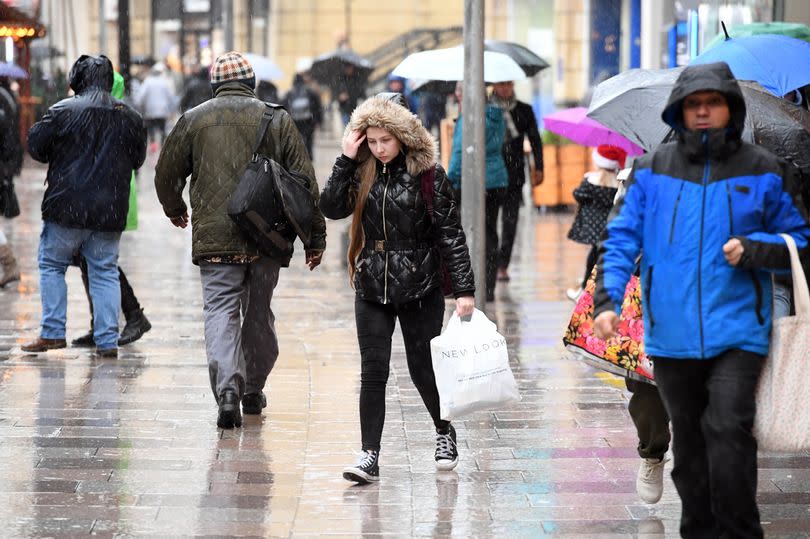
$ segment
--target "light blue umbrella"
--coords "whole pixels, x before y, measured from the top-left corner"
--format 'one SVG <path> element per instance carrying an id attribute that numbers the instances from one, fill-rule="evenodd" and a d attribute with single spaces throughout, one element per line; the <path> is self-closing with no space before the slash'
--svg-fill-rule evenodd
<path id="1" fill-rule="evenodd" d="M 257 82 L 261 80 L 273 81 L 274 80 L 280 80 L 284 78 L 284 74 L 283 72 L 274 61 L 267 57 L 251 53 L 247 53 L 243 55 L 252 66 Z"/>
<path id="2" fill-rule="evenodd" d="M 727 63 L 738 80 L 751 80 L 757 82 L 768 91 L 779 97 L 810 83 L 810 43 L 786 36 L 762 34 L 728 39 L 695 57 L 689 65 L 705 64 L 723 61 Z"/>
<path id="3" fill-rule="evenodd" d="M 4 62 L 0 62 L 0 77 L 6 77 L 14 79 L 25 79 L 30 78 L 28 74 L 23 68 L 16 64 L 12 63 Z"/>

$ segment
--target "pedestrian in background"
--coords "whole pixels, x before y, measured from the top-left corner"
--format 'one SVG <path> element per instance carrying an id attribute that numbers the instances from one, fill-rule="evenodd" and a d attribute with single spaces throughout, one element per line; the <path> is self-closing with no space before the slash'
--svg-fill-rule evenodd
<path id="1" fill-rule="evenodd" d="M 67 302 L 66 271 L 77 251 L 87 262 L 90 294 L 94 312 L 94 339 L 97 354 L 102 357 L 118 357 L 118 314 L 121 302 L 118 264 L 119 242 L 128 214 L 131 175 L 145 161 L 146 135 L 142 119 L 136 111 L 110 94 L 113 84 L 113 69 L 109 58 L 83 55 L 74 63 L 69 76 L 70 86 L 76 94 L 52 106 L 41 120 L 32 126 L 28 136 L 28 151 L 34 159 L 49 165 L 46 180 L 47 185 L 42 204 L 43 227 L 39 247 L 40 292 L 42 307 L 42 320 L 40 337 L 22 346 L 24 352 L 40 352 L 66 346 L 65 333 Z"/>
<path id="2" fill-rule="evenodd" d="M 402 330 L 410 376 L 431 416 L 436 430 L 435 462 L 439 470 L 452 470 L 458 463 L 456 433 L 452 425 L 440 418 L 439 397 L 432 365 L 430 340 L 440 334 L 445 311 L 440 264 L 446 265 L 452 281 L 457 313 L 462 317 L 472 314 L 474 307 L 474 280 L 465 239 L 451 187 L 442 168 L 436 164 L 435 140 L 422 126 L 419 119 L 398 102 L 381 95 L 367 100 L 355 110 L 345 131 L 342 143 L 342 155 L 338 157 L 321 196 L 321 207 L 325 216 L 335 220 L 352 216 L 348 256 L 350 281 L 356 290 L 355 315 L 361 359 L 360 417 L 362 441 L 360 458 L 356 465 L 344 469 L 343 478 L 363 484 L 379 480 L 379 458 L 385 414 L 385 390 L 389 372 L 392 337 L 397 319 Z M 433 191 L 432 214 L 428 209 L 422 190 L 422 179 L 427 173 Z"/>
<path id="3" fill-rule="evenodd" d="M 499 237 L 497 229 L 499 210 L 502 205 L 509 183 L 509 179 L 503 156 L 503 148 L 506 126 L 502 109 L 490 103 L 486 106 L 485 111 L 485 178 L 475 180 L 485 183 L 485 223 L 486 301 L 494 301 L 498 260 Z M 463 112 L 457 119 L 453 135 L 451 155 L 447 176 L 457 191 L 461 190 Z M 460 104 L 462 97 L 462 82 L 456 85 L 456 96 Z"/>
<path id="4" fill-rule="evenodd" d="M 303 139 L 311 160 L 313 153 L 314 132 L 321 125 L 322 117 L 321 100 L 317 93 L 306 85 L 303 75 L 299 73 L 294 76 L 292 87 L 285 96 L 284 105 L 290 115 Z"/>
<path id="5" fill-rule="evenodd" d="M 741 141 L 746 109 L 741 89 L 725 62 L 687 67 L 678 78 L 661 117 L 676 132 L 676 141 L 659 146 L 655 151 L 636 159 L 624 198 L 614 208 L 601 251 L 594 301 L 594 332 L 600 339 L 615 336 L 621 300 L 639 254 L 643 251 L 641 262 L 645 350 L 654 360 L 655 379 L 672 425 L 674 464 L 672 477 L 682 502 L 680 532 L 683 537 L 763 537 L 757 504 L 757 443 L 752 431 L 755 414 L 755 389 L 769 346 L 772 312 L 770 271 L 791 267 L 786 245 L 778 233 L 790 234 L 806 256 L 810 230 L 801 208 L 793 167 L 761 147 Z"/>
<path id="6" fill-rule="evenodd" d="M 187 80 L 180 102 L 181 112 L 185 112 L 210 99 L 213 97 L 209 80 L 209 69 L 206 67 L 200 67 L 196 73 Z"/>
<path id="7" fill-rule="evenodd" d="M 587 173 L 579 186 L 574 190 L 573 195 L 578 204 L 577 212 L 572 226 L 567 236 L 571 240 L 591 247 L 586 260 L 585 272 L 579 289 L 567 289 L 567 296 L 575 303 L 586 286 L 598 257 L 597 244 L 601 241 L 610 211 L 612 207 L 619 187 L 617 174 L 624 166 L 627 155 L 624 150 L 616 146 L 600 145 L 592 151 L 592 160 L 596 169 Z"/>
<path id="8" fill-rule="evenodd" d="M 147 127 L 149 139 L 149 152 L 155 152 L 159 149 L 158 138 L 162 144 L 166 137 L 166 123 L 168 119 L 175 111 L 177 107 L 176 97 L 168 79 L 164 76 L 162 64 L 155 64 L 150 70 L 149 74 L 138 88 L 135 98 L 136 107 L 141 111 Z"/>
<path id="9" fill-rule="evenodd" d="M 182 114 L 168 138 L 156 166 L 155 188 L 165 214 L 176 227 L 185 228 L 190 220 L 182 193 L 191 175 L 190 198 L 192 213 L 192 261 L 200 267 L 204 307 L 205 339 L 211 387 L 219 407 L 217 426 L 227 430 L 242 425 L 242 414 L 260 414 L 268 402 L 263 390 L 279 354 L 274 315 L 271 303 L 281 267 L 289 266 L 290 258 L 278 259 L 263 255 L 253 241 L 243 234 L 227 213 L 228 201 L 253 153 L 259 126 L 268 105 L 256 98 L 254 73 L 251 64 L 238 52 L 232 51 L 218 57 L 210 73 L 214 98 Z M 280 106 L 276 106 L 264 140 L 257 152 L 272 158 L 288 171 L 300 173 L 308 177 L 316 207 L 319 194 L 313 168 L 299 134 L 289 116 Z M 306 261 L 311 270 L 319 265 L 326 242 L 325 221 L 317 210 L 313 218 L 311 243 L 306 253 Z"/>
<path id="10" fill-rule="evenodd" d="M 118 345 L 123 346 L 136 341 L 151 329 L 151 324 L 145 315 L 123 270 L 119 264 L 118 268 L 121 300 L 121 309 L 124 315 L 126 323 L 119 337 Z M 75 339 L 71 343 L 72 345 L 90 347 L 95 346 L 93 329 L 94 325 L 94 312 L 92 298 L 90 294 L 88 266 L 85 258 L 77 253 L 77 262 L 80 268 L 82 281 L 89 304 L 91 319 L 90 330 L 86 334 Z M 129 202 L 125 231 L 137 229 L 138 220 L 137 215 L 137 187 L 134 170 L 130 179 Z M 118 73 L 114 71 L 114 80 L 111 94 L 114 98 L 123 100 L 124 95 L 124 78 Z"/>
<path id="11" fill-rule="evenodd" d="M 508 268 L 516 235 L 519 212 L 523 204 L 523 190 L 526 174 L 526 161 L 524 157 L 524 142 L 527 138 L 531 148 L 534 164 L 531 176 L 531 186 L 536 187 L 543 182 L 543 146 L 532 106 L 517 99 L 514 92 L 514 81 L 494 83 L 489 101 L 503 111 L 505 126 L 505 141 L 503 147 L 503 157 L 508 175 L 508 186 L 501 201 L 501 233 L 497 264 L 497 280 L 502 281 L 509 281 Z"/>
<path id="12" fill-rule="evenodd" d="M 256 97 L 262 101 L 275 104 L 279 103 L 278 87 L 272 82 L 267 80 L 262 80 L 258 82 L 256 90 Z"/>
<path id="13" fill-rule="evenodd" d="M 14 176 L 19 175 L 22 167 L 23 157 L 22 145 L 20 140 L 19 117 L 19 104 L 17 98 L 10 85 L 10 80 L 5 77 L 0 77 L 0 112 L 2 116 L 1 122 L 3 133 L 2 148 L 0 152 L 0 214 L 4 217 L 10 219 L 20 214 L 19 205 L 14 186 Z M 0 265 L 4 273 L 0 277 L 0 288 L 4 288 L 8 284 L 19 280 L 20 276 L 19 268 L 11 246 L 4 232 L 0 228 Z"/>

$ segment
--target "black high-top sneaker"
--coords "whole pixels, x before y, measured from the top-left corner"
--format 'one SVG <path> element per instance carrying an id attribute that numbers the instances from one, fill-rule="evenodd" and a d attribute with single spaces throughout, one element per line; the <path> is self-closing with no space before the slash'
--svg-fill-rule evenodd
<path id="1" fill-rule="evenodd" d="M 378 464 L 379 452 L 372 450 L 363 450 L 359 459 L 356 465 L 345 468 L 342 475 L 344 479 L 362 484 L 379 481 L 379 466 Z"/>
<path id="2" fill-rule="evenodd" d="M 448 425 L 446 432 L 440 432 L 437 428 L 436 441 L 435 460 L 437 469 L 444 471 L 452 470 L 457 466 L 459 458 L 456 441 L 456 433 L 453 425 Z"/>

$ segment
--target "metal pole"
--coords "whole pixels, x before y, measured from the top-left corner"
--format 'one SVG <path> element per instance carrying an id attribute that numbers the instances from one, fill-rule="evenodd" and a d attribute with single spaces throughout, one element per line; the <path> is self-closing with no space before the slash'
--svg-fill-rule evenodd
<path id="1" fill-rule="evenodd" d="M 118 0 L 118 25 L 119 65 L 120 72 L 124 79 L 125 87 L 125 93 L 128 91 L 130 78 L 130 46 L 129 23 L 129 0 Z"/>
<path id="2" fill-rule="evenodd" d="M 222 5 L 222 16 L 224 33 L 225 49 L 226 51 L 230 51 L 234 50 L 234 41 L 233 0 L 223 0 Z"/>
<path id="3" fill-rule="evenodd" d="M 464 84 L 462 100 L 462 194 L 461 215 L 475 275 L 476 297 L 476 306 L 480 309 L 484 308 L 486 295 L 485 266 L 485 216 L 484 209 L 485 187 L 484 115 L 485 99 L 483 67 L 484 0 L 465 0 L 464 13 Z"/>
<path id="4" fill-rule="evenodd" d="M 99 8 L 98 12 L 99 22 L 99 53 L 106 55 L 107 35 L 107 29 L 105 15 L 105 8 L 106 0 L 99 0 Z"/>

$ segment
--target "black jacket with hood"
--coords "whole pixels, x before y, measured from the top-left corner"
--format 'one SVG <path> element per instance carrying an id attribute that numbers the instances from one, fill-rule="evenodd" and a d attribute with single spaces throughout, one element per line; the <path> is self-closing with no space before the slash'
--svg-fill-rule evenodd
<path id="1" fill-rule="evenodd" d="M 110 95 L 113 82 L 113 68 L 110 60 L 103 56 L 95 57 L 82 55 L 73 66 L 69 75 L 69 83 L 76 95 L 54 104 L 31 129 L 28 136 L 28 151 L 35 160 L 49 164 L 46 181 L 47 185 L 42 205 L 42 219 L 67 227 L 107 231 L 122 231 L 125 227 L 129 204 L 129 189 L 132 170 L 141 167 L 146 155 L 146 133 L 141 116 L 129 106 Z"/>
<path id="2" fill-rule="evenodd" d="M 372 156 L 367 144 L 363 143 L 355 161 L 342 155 L 337 159 L 330 178 L 321 195 L 320 206 L 325 216 L 332 219 L 340 219 L 350 216 L 354 210 L 360 170 L 364 166 L 375 166 L 377 177 L 369 193 L 362 217 L 364 246 L 355 262 L 356 270 L 354 284 L 359 298 L 382 303 L 402 303 L 418 299 L 441 285 L 440 260 L 444 261 L 450 276 L 455 297 L 474 295 L 475 290 L 473 273 L 465 238 L 451 186 L 444 170 L 436 164 L 435 140 L 424 128 L 418 118 L 405 108 L 383 95 L 368 99 L 355 110 L 345 132 L 355 130 L 364 131 L 369 127 L 384 128 L 402 143 L 402 152 L 386 166 Z M 421 190 L 421 175 L 435 165 L 433 216 L 429 215 Z"/>

